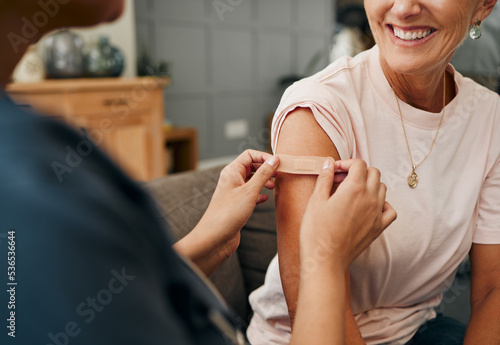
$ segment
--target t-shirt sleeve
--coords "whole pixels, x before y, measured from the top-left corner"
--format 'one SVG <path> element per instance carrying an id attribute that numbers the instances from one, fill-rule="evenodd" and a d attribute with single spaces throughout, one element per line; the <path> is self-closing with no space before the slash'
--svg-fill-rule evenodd
<path id="1" fill-rule="evenodd" d="M 478 218 L 473 238 L 473 243 L 482 244 L 500 244 L 500 159 L 485 179 L 478 204 Z"/>
<path id="2" fill-rule="evenodd" d="M 477 209 L 477 219 L 476 226 L 473 237 L 473 243 L 482 244 L 500 244 L 500 136 L 497 134 L 500 133 L 500 98 L 496 97 L 496 108 L 494 112 L 495 118 L 492 128 L 488 164 L 491 168 L 484 170 L 487 172 L 479 198 Z"/>
<path id="3" fill-rule="evenodd" d="M 287 89 L 274 116 L 272 128 L 272 146 L 273 152 L 275 152 L 279 136 L 282 126 L 288 115 L 296 109 L 301 107 L 311 109 L 316 120 L 331 140 L 336 147 L 341 159 L 346 159 L 351 158 L 353 150 L 354 136 L 350 117 L 344 107 L 341 99 L 335 92 L 329 91 L 325 85 L 318 81 L 313 80 L 309 78 L 297 82 Z"/>

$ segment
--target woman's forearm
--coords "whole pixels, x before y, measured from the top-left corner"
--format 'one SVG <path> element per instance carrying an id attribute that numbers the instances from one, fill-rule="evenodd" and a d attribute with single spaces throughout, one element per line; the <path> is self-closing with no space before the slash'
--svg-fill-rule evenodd
<path id="1" fill-rule="evenodd" d="M 500 344 L 500 330 L 499 326 L 500 322 L 500 273 L 499 269 L 500 265 L 500 245 L 496 245 L 478 244 L 474 243 L 470 251 L 471 273 L 471 317 L 466 332 L 464 344 L 469 345 L 482 344 L 480 345 Z"/>
<path id="2" fill-rule="evenodd" d="M 293 345 L 302 344 L 312 344 L 319 345 L 323 344 L 334 345 L 344 344 L 344 321 L 345 315 L 344 311 L 345 297 L 345 280 L 344 269 L 341 264 L 330 263 L 332 264 L 322 263 L 313 270 L 301 275 L 297 310 L 291 344 Z"/>
<path id="3" fill-rule="evenodd" d="M 350 307 L 350 271 L 347 269 L 345 277 L 346 284 L 345 301 L 345 340 L 346 340 L 345 344 L 350 345 L 366 345 L 366 344 L 362 336 L 358 326 L 354 318 L 353 312 Z"/>
<path id="4" fill-rule="evenodd" d="M 464 345 L 474 345 L 478 344 L 485 345 L 493 345 L 500 344 L 500 308 L 500 289 L 494 289 L 482 300 L 473 304 L 472 308 L 471 317 L 467 328 Z"/>

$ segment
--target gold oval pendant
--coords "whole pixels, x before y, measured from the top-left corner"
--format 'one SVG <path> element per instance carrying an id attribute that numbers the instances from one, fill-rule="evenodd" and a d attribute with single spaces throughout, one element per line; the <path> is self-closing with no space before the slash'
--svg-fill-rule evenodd
<path id="1" fill-rule="evenodd" d="M 409 176 L 407 180 L 409 187 L 414 188 L 416 188 L 418 185 L 419 179 L 417 174 L 413 171 Z"/>

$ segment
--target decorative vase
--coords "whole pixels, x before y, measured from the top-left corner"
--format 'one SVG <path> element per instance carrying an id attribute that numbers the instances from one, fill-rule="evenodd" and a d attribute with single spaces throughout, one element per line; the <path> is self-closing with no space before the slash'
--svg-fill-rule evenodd
<path id="1" fill-rule="evenodd" d="M 45 63 L 47 75 L 48 78 L 76 78 L 84 76 L 84 68 L 83 53 L 84 41 L 80 36 L 66 29 L 64 29 L 49 37 L 45 41 Z"/>
<path id="2" fill-rule="evenodd" d="M 123 71 L 125 66 L 125 61 L 123 53 L 117 48 L 111 45 L 107 36 L 100 36 L 97 42 L 95 42 L 89 46 L 87 53 L 85 55 L 85 71 L 87 76 L 92 77 L 119 77 Z"/>

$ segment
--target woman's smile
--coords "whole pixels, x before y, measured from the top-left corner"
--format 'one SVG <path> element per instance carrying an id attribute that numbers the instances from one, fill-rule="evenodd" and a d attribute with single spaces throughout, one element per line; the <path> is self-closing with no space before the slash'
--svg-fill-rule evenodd
<path id="1" fill-rule="evenodd" d="M 427 26 L 416 26 L 406 27 L 398 26 L 391 24 L 387 24 L 388 32 L 393 42 L 394 43 L 400 46 L 417 46 L 423 44 L 427 42 L 433 38 L 437 32 L 437 29 Z"/>
<path id="2" fill-rule="evenodd" d="M 376 42 L 380 49 L 385 74 L 394 72 L 401 75 L 412 75 L 422 77 L 430 77 L 431 82 L 437 84 L 433 77 L 441 74 L 448 64 L 455 50 L 466 36 L 469 26 L 476 20 L 481 19 L 481 7 L 477 0 L 364 0 L 365 10 Z"/>

